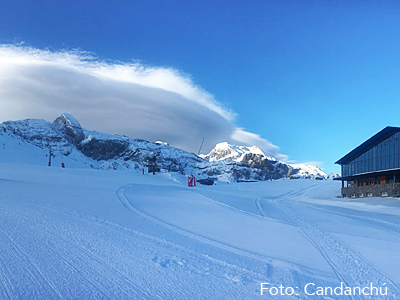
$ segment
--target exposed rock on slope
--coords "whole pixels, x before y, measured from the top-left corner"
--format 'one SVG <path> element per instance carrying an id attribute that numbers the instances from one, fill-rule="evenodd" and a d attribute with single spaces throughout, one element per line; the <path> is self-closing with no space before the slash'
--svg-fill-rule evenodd
<path id="1" fill-rule="evenodd" d="M 81 126 L 79 122 L 72 115 L 65 113 L 64 113 L 53 122 L 58 125 L 59 125 L 59 129 L 63 132 L 64 132 L 66 136 L 70 138 L 70 140 L 74 145 L 78 145 L 85 137 L 85 135 Z"/>

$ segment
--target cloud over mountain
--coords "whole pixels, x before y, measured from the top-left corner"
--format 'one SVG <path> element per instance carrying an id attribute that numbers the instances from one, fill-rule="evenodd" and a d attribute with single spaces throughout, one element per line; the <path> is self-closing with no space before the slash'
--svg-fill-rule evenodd
<path id="1" fill-rule="evenodd" d="M 197 152 L 201 139 L 205 137 L 204 151 L 208 151 L 217 143 L 223 141 L 246 145 L 256 145 L 269 154 L 284 161 L 287 157 L 279 153 L 279 148 L 257 135 L 243 130 L 234 124 L 235 114 L 214 99 L 210 93 L 195 85 L 189 77 L 174 69 L 148 66 L 136 62 L 132 63 L 111 62 L 99 60 L 89 53 L 78 51 L 65 51 L 57 52 L 13 45 L 0 45 L 0 121 L 15 120 L 26 118 L 43 118 L 51 121 L 63 112 L 69 112 L 78 118 L 85 127 L 103 132 L 124 134 L 129 136 L 151 140 L 162 140 L 188 151 Z"/>

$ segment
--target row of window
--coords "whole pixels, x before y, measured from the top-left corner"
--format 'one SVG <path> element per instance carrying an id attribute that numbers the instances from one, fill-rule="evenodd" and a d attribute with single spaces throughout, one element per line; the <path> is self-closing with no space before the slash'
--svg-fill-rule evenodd
<path id="1" fill-rule="evenodd" d="M 342 174 L 345 176 L 357 174 L 377 171 L 384 170 L 400 168 L 400 155 L 395 155 L 393 156 L 379 157 L 375 159 L 364 161 L 352 162 L 347 165 L 343 165 L 343 170 Z"/>
<path id="2" fill-rule="evenodd" d="M 383 170 L 400 168 L 400 133 L 396 133 L 391 137 L 367 151 L 360 156 L 355 159 L 347 165 L 342 165 L 342 176 L 346 176 L 363 173 L 372 172 Z"/>
<path id="3" fill-rule="evenodd" d="M 391 156 L 400 153 L 400 131 L 389 138 L 382 142 L 378 144 L 355 159 L 355 161 L 365 161 L 363 160 L 373 159 L 374 157 L 378 157 Z"/>
<path id="4" fill-rule="evenodd" d="M 364 194 L 365 193 L 361 193 L 355 194 L 357 193 L 353 193 L 349 196 L 352 198 L 356 198 L 359 197 L 357 198 L 369 197 L 373 197 L 373 196 L 372 192 L 369 192 L 365 194 L 365 197 Z M 383 191 L 382 193 L 381 191 L 381 195 L 382 197 L 386 197 L 388 196 L 388 192 Z M 346 197 L 346 195 L 343 195 L 343 197 Z"/>

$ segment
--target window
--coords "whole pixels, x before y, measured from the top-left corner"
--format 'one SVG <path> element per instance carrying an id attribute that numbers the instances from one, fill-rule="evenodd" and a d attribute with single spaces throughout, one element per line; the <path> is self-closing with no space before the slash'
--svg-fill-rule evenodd
<path id="1" fill-rule="evenodd" d="M 376 171 L 376 158 L 372 158 L 372 167 L 371 171 Z"/>
<path id="2" fill-rule="evenodd" d="M 376 159 L 376 167 L 375 171 L 381 170 L 382 168 L 381 157 L 379 154 Z"/>
<path id="3" fill-rule="evenodd" d="M 347 183 L 347 187 L 353 187 L 354 185 L 354 181 L 348 181 Z"/>
<path id="4" fill-rule="evenodd" d="M 388 192 L 385 191 L 381 193 L 382 198 L 383 197 L 387 197 L 388 196 Z"/>
<path id="5" fill-rule="evenodd" d="M 358 196 L 358 197 L 363 198 L 364 196 L 364 194 L 363 193 L 359 193 Z"/>
<path id="6" fill-rule="evenodd" d="M 348 176 L 349 174 L 348 169 L 349 169 L 348 165 L 342 165 L 343 171 L 342 172 L 343 176 Z"/>
<path id="7" fill-rule="evenodd" d="M 367 197 L 372 197 L 373 196 L 372 192 L 368 192 L 367 195 Z"/>
<path id="8" fill-rule="evenodd" d="M 386 156 L 388 155 L 387 151 L 388 153 L 387 148 L 387 143 L 384 142 L 380 145 L 382 145 L 382 156 Z"/>
<path id="9" fill-rule="evenodd" d="M 393 139 L 390 143 L 390 153 L 388 154 L 393 155 L 394 153 L 394 141 Z"/>

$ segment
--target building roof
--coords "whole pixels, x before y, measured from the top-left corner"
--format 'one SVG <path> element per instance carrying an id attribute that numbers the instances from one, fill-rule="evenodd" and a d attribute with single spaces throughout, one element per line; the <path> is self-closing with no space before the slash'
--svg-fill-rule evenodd
<path id="1" fill-rule="evenodd" d="M 341 164 L 339 165 L 347 164 L 355 159 L 378 144 L 400 131 L 400 127 L 394 127 L 388 126 L 357 147 L 337 161 L 335 164 Z"/>

